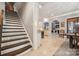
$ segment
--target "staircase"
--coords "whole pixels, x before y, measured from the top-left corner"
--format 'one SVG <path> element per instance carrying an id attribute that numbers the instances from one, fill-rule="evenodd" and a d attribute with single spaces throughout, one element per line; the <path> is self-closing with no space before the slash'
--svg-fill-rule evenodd
<path id="1" fill-rule="evenodd" d="M 27 33 L 28 32 L 25 32 L 24 28 L 16 12 L 9 12 L 11 13 L 6 13 L 5 16 L 5 20 L 3 22 L 2 37 L 1 50 L 1 55 L 4 56 L 9 56 L 22 55 L 25 53 L 26 53 L 32 49 L 32 44 L 30 39 Z"/>

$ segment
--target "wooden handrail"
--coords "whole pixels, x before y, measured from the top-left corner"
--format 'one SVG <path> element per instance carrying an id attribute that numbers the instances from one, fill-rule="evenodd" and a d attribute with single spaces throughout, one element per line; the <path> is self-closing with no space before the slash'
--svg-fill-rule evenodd
<path id="1" fill-rule="evenodd" d="M 1 54 L 1 44 L 2 36 L 2 32 L 3 20 L 3 15 L 4 11 L 2 9 L 0 12 L 0 56 Z"/>

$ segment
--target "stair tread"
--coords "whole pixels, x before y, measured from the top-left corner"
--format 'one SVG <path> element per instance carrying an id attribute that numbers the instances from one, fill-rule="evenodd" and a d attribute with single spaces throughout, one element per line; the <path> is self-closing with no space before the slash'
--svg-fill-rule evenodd
<path id="1" fill-rule="evenodd" d="M 11 37 L 5 37 L 7 38 L 3 37 L 2 36 L 2 41 L 11 40 L 16 39 L 14 40 L 19 39 L 26 37 L 29 37 L 26 35 L 21 35 L 23 36 L 19 36 Z"/>
<path id="2" fill-rule="evenodd" d="M 18 34 L 16 35 L 21 34 L 26 34 L 26 32 L 14 32 L 12 33 L 7 33 L 9 34 L 5 33 L 2 33 L 2 36 L 11 35 L 13 35 Z"/>
<path id="3" fill-rule="evenodd" d="M 2 47 L 1 46 L 1 51 L 4 50 L 11 48 L 18 46 L 29 43 L 31 41 L 24 41 L 22 42 L 21 42 L 14 44 Z"/>
<path id="4" fill-rule="evenodd" d="M 15 19 L 8 19 L 4 21 L 9 22 L 16 22 L 14 21 L 18 22 L 22 22 L 18 19 L 14 20 Z"/>
<path id="5" fill-rule="evenodd" d="M 7 33 L 18 32 L 26 32 L 24 31 L 2 31 L 2 33 Z"/>
<path id="6" fill-rule="evenodd" d="M 27 46 L 26 46 L 20 49 L 7 53 L 1 55 L 3 56 L 14 56 L 27 50 L 31 48 L 33 46 L 29 45 Z"/>
<path id="7" fill-rule="evenodd" d="M 30 45 L 30 43 L 26 43 L 28 44 L 24 44 L 13 48 L 11 48 L 4 50 L 1 51 L 1 54 L 3 54 L 11 52 L 22 48 L 26 46 Z"/>
<path id="8" fill-rule="evenodd" d="M 21 25 L 21 23 L 17 23 L 5 22 L 8 24 L 14 24 Z"/>
<path id="9" fill-rule="evenodd" d="M 5 29 L 23 29 L 25 28 L 20 28 L 16 27 L 18 28 L 2 28 Z"/>
<path id="10" fill-rule="evenodd" d="M 6 23 L 6 25 L 17 25 L 20 26 L 18 25 L 22 26 L 22 24 L 18 24 Z M 4 22 L 4 24 L 5 24 L 5 23 Z"/>
<path id="11" fill-rule="evenodd" d="M 21 23 L 19 20 L 17 21 L 7 21 L 4 23 Z"/>
<path id="12" fill-rule="evenodd" d="M 13 25 L 7 24 L 3 24 L 3 26 L 23 26 L 21 25 Z"/>
<path id="13" fill-rule="evenodd" d="M 4 21 L 19 21 L 19 19 L 15 20 L 7 19 Z"/>
<path id="14" fill-rule="evenodd" d="M 26 31 L 23 29 L 3 29 L 2 32 L 6 32 L 15 31 L 19 32 L 18 31 L 20 32 L 21 31 Z"/>
<path id="15" fill-rule="evenodd" d="M 14 41 L 26 39 L 28 39 L 28 37 L 23 37 L 19 38 L 15 38 L 10 40 L 6 40 L 2 41 L 2 43 Z"/>
<path id="16" fill-rule="evenodd" d="M 8 40 L 17 38 L 26 37 L 28 36 L 26 35 L 20 35 L 22 36 L 18 36 L 6 37 L 2 37 L 2 40 Z"/>
<path id="17" fill-rule="evenodd" d="M 24 40 L 19 40 L 15 41 L 17 40 L 13 41 L 4 43 L 1 44 L 1 48 L 2 47 L 14 44 L 26 41 L 29 39 L 22 39 Z"/>
<path id="18" fill-rule="evenodd" d="M 16 20 L 4 20 L 7 22 L 14 22 L 17 23 L 22 21 Z"/>
<path id="19" fill-rule="evenodd" d="M 11 35 L 2 35 L 2 37 L 10 37 L 17 36 L 26 35 L 28 34 L 13 34 Z"/>

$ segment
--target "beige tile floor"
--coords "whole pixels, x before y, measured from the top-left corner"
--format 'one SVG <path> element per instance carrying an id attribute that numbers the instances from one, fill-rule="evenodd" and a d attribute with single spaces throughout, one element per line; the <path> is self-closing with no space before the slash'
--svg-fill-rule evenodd
<path id="1" fill-rule="evenodd" d="M 26 56 L 51 56 L 58 50 L 61 45 L 65 40 L 62 38 L 58 36 L 53 34 L 54 35 L 49 36 L 45 36 L 44 40 L 43 38 L 41 44 L 39 48 L 35 50 L 31 50 L 31 51 L 23 55 Z"/>

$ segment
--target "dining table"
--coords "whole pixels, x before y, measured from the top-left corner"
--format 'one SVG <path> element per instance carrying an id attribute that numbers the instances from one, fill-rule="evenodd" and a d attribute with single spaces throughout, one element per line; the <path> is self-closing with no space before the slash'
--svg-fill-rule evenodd
<path id="1" fill-rule="evenodd" d="M 66 35 L 69 40 L 69 46 L 70 48 L 74 48 L 75 46 L 74 47 L 77 37 L 79 37 L 79 33 L 66 33 Z"/>

